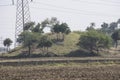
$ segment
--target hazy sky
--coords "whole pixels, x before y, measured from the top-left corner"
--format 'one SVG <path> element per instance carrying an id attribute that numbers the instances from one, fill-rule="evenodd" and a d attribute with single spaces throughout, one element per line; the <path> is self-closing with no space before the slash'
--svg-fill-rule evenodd
<path id="1" fill-rule="evenodd" d="M 96 24 L 96 28 L 100 27 L 100 25 L 104 22 L 110 23 L 111 22 L 117 21 L 120 17 L 120 0 L 33 0 L 33 2 L 29 4 L 30 8 L 31 18 L 31 20 L 36 22 L 40 22 L 47 18 L 56 17 L 62 22 L 64 22 L 68 23 L 69 27 L 73 30 L 85 30 L 86 28 L 91 22 L 95 22 Z M 11 5 L 11 0 L 0 0 L 0 37 L 2 37 L 4 39 L 8 37 L 12 39 L 12 40 L 16 40 L 14 39 L 15 35 L 15 29 L 16 11 L 16 4 L 13 6 L 4 6 L 7 5 Z M 15 2 L 18 0 L 14 0 Z"/>

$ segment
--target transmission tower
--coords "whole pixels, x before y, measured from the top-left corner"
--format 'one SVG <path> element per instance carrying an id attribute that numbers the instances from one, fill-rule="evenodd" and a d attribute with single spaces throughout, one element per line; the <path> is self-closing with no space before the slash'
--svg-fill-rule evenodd
<path id="1" fill-rule="evenodd" d="M 17 4 L 16 13 L 16 21 L 15 34 L 15 47 L 19 45 L 17 41 L 18 36 L 22 33 L 20 32 L 23 32 L 24 24 L 28 22 L 30 22 L 31 18 L 30 17 L 29 4 L 28 0 L 17 0 Z M 12 0 L 12 4 L 14 4 L 14 1 Z M 31 0 L 31 1 L 32 1 L 33 0 Z"/>

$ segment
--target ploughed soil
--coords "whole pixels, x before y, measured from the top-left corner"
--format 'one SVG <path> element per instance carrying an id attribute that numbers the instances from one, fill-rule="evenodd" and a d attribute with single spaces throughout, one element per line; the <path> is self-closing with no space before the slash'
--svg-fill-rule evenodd
<path id="1" fill-rule="evenodd" d="M 58 64 L 56 65 L 44 65 L 42 66 L 38 65 L 34 65 L 18 66 L 1 66 L 0 64 L 0 80 L 120 80 L 120 65 L 118 64 L 112 64 L 108 65 L 104 64 L 103 66 L 103 64 L 97 65 L 89 65 L 85 64 L 87 65 L 79 64 L 81 65 L 75 64 L 70 65 L 64 64 L 66 65 Z"/>

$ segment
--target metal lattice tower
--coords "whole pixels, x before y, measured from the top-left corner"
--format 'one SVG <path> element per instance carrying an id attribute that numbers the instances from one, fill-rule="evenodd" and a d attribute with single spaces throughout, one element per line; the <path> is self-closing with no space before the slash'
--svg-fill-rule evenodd
<path id="1" fill-rule="evenodd" d="M 28 22 L 30 22 L 31 19 L 30 18 L 29 3 L 28 0 L 17 0 L 17 4 L 16 13 L 16 21 L 15 34 L 15 46 L 18 46 L 17 40 L 18 36 L 22 33 L 20 32 L 23 32 L 24 24 Z"/>

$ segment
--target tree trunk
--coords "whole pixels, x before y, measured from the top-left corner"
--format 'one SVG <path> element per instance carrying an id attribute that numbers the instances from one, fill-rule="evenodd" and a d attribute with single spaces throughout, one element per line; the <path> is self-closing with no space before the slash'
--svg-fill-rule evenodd
<path id="1" fill-rule="evenodd" d="M 48 52 L 48 46 L 47 48 L 47 54 Z"/>
<path id="2" fill-rule="evenodd" d="M 63 40 L 64 42 L 65 35 L 63 32 Z"/>
<path id="3" fill-rule="evenodd" d="M 90 47 L 90 52 L 93 53 L 93 47 Z"/>
<path id="4" fill-rule="evenodd" d="M 9 52 L 9 47 L 7 45 L 7 52 Z"/>
<path id="5" fill-rule="evenodd" d="M 116 49 L 118 45 L 118 41 L 116 41 L 116 47 L 115 45 Z"/>
<path id="6" fill-rule="evenodd" d="M 59 36 L 57 32 L 57 34 L 57 40 L 58 42 L 58 38 Z"/>
<path id="7" fill-rule="evenodd" d="M 99 49 L 97 47 L 97 54 L 99 54 Z"/>
<path id="8" fill-rule="evenodd" d="M 45 54 L 45 47 L 43 47 L 43 54 Z"/>
<path id="9" fill-rule="evenodd" d="M 28 54 L 30 57 L 31 51 L 31 46 L 28 47 L 29 51 L 28 49 Z"/>

